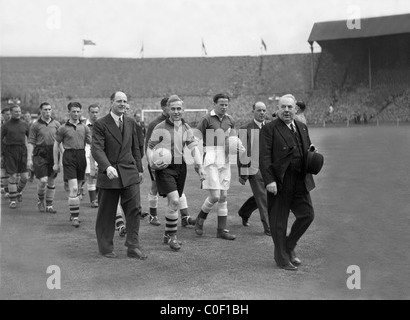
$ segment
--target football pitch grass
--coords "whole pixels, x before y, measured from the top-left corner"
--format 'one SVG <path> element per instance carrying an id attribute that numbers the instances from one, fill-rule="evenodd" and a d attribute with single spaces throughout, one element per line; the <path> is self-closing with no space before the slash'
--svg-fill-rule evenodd
<path id="1" fill-rule="evenodd" d="M 2 199 L 1 216 L 0 299 L 157 299 L 171 300 L 200 299 L 219 300 L 236 299 L 263 300 L 286 299 L 410 299 L 410 232 L 410 126 L 384 126 L 378 127 L 310 128 L 311 139 L 326 159 L 322 172 L 315 176 L 316 188 L 311 193 L 316 218 L 299 243 L 295 251 L 303 262 L 296 273 L 279 269 L 273 259 L 273 243 L 271 237 L 264 235 L 258 212 L 254 212 L 250 220 L 251 227 L 243 227 L 237 212 L 242 203 L 251 195 L 250 185 L 239 185 L 236 166 L 232 166 L 232 179 L 228 197 L 228 229 L 238 237 L 234 242 L 216 239 L 216 213 L 214 208 L 205 223 L 203 236 L 198 238 L 192 227 L 182 228 L 178 221 L 178 237 L 183 243 L 180 252 L 173 252 L 162 240 L 166 199 L 159 200 L 159 217 L 162 224 L 158 227 L 149 225 L 147 217 L 141 221 L 140 235 L 141 243 L 150 257 L 144 261 L 127 258 L 124 239 L 115 234 L 114 244 L 118 259 L 109 259 L 99 256 L 95 234 L 96 209 L 90 208 L 88 194 L 82 200 L 80 211 L 81 226 L 76 230 L 69 221 L 67 194 L 64 190 L 61 173 L 57 178 L 54 208 L 58 210 L 56 216 L 38 212 L 36 206 L 36 180 L 25 188 L 22 202 L 16 210 L 9 209 L 7 200 Z M 208 193 L 200 189 L 197 175 L 190 165 L 185 189 L 191 216 L 196 216 Z M 47 272 L 48 266 L 58 266 L 61 271 L 61 289 L 48 290 L 47 280 L 52 274 Z M 150 183 L 147 171 L 141 188 L 142 211 L 147 211 L 147 196 Z M 349 290 L 347 284 L 352 282 L 351 276 L 355 276 L 355 283 L 360 289 Z M 348 273 L 349 266 L 360 267 L 360 279 L 357 271 Z M 295 220 L 291 213 L 289 225 Z"/>

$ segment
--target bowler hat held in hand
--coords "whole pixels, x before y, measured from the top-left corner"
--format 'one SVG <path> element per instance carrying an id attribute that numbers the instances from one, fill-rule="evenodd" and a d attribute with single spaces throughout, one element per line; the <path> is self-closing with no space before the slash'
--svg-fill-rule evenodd
<path id="1" fill-rule="evenodd" d="M 314 174 L 318 174 L 323 166 L 324 160 L 324 159 L 323 155 L 317 152 L 309 151 L 308 150 L 307 163 L 307 173 Z"/>

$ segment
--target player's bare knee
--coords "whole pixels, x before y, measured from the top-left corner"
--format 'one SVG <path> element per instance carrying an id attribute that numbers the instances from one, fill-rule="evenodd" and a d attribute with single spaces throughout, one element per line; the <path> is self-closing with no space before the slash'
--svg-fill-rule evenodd
<path id="1" fill-rule="evenodd" d="M 46 177 L 43 177 L 39 179 L 39 181 L 40 185 L 44 185 L 47 184 L 48 180 L 48 179 L 47 175 Z"/>
<path id="2" fill-rule="evenodd" d="M 220 200 L 220 196 L 218 195 L 210 195 L 208 198 L 210 202 L 214 204 L 215 203 L 219 202 Z"/>
<path id="3" fill-rule="evenodd" d="M 70 188 L 70 195 L 77 195 L 78 191 L 78 186 L 74 186 Z"/>
<path id="4" fill-rule="evenodd" d="M 151 185 L 150 193 L 153 195 L 156 195 L 158 193 L 157 188 L 157 186 L 155 182 L 153 181 Z"/>
<path id="5" fill-rule="evenodd" d="M 179 206 L 179 199 L 177 198 L 172 198 L 174 199 L 170 199 L 169 204 L 170 209 L 175 210 L 177 210 Z"/>
<path id="6" fill-rule="evenodd" d="M 9 183 L 16 183 L 17 181 L 17 174 L 9 174 Z"/>

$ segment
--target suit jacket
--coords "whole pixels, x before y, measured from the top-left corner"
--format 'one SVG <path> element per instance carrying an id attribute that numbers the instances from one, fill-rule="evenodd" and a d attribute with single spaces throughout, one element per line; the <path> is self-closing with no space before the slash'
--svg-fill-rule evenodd
<path id="1" fill-rule="evenodd" d="M 260 168 L 265 184 L 265 186 L 273 182 L 277 182 L 278 190 L 281 190 L 285 173 L 289 166 L 294 150 L 296 150 L 297 146 L 292 135 L 294 135 L 287 126 L 281 119 L 277 118 L 263 127 L 260 134 Z M 307 167 L 307 159 L 308 149 L 311 143 L 307 126 L 299 121 L 295 120 L 295 124 L 301 137 L 303 156 L 304 160 L 303 163 L 302 172 L 305 176 L 305 183 L 306 189 L 309 193 L 315 186 L 315 185 L 312 175 L 306 173 Z"/>
<path id="2" fill-rule="evenodd" d="M 260 129 L 253 119 L 248 123 L 241 127 L 239 133 L 239 137 L 246 148 L 246 153 L 241 156 L 238 153 L 238 164 L 238 172 L 239 176 L 245 179 L 249 179 L 249 175 L 255 175 L 259 170 L 259 141 Z M 244 131 L 246 129 L 246 137 Z"/>
<path id="3" fill-rule="evenodd" d="M 92 155 L 98 164 L 97 187 L 107 189 L 120 189 L 140 182 L 139 172 L 143 172 L 140 150 L 140 145 L 137 132 L 137 125 L 134 119 L 123 116 L 123 135 L 111 115 L 109 114 L 95 122 L 93 132 L 91 149 Z M 119 174 L 119 178 L 110 180 L 107 175 L 106 171 L 109 166 L 113 166 Z"/>

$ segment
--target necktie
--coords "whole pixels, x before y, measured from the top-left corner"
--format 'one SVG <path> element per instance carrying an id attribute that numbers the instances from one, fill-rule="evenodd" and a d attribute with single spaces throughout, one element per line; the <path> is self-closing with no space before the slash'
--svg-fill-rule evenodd
<path id="1" fill-rule="evenodd" d="M 294 133 L 296 133 L 293 123 L 290 124 L 292 133 L 296 134 Z"/>
<path id="2" fill-rule="evenodd" d="M 121 132 L 122 134 L 123 132 L 123 122 L 121 116 L 119 119 L 119 128 Z"/>

